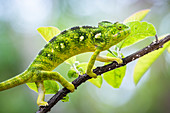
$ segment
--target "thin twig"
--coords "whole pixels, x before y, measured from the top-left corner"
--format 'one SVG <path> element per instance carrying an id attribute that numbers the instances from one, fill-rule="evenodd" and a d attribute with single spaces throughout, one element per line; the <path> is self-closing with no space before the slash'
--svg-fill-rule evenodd
<path id="1" fill-rule="evenodd" d="M 106 72 L 123 66 L 129 63 L 130 62 L 134 61 L 134 60 L 139 58 L 149 53 L 162 47 L 163 47 L 163 43 L 164 44 L 169 41 L 170 41 L 170 35 L 167 36 L 163 39 L 157 41 L 157 43 L 152 43 L 148 46 L 128 56 L 124 58 L 123 59 L 123 64 L 118 64 L 115 62 L 113 62 L 107 65 L 101 67 L 97 67 L 97 68 L 92 71 L 98 75 L 100 75 Z M 38 111 L 35 113 L 45 113 L 49 111 L 50 111 L 51 108 L 59 101 L 69 93 L 71 92 L 68 89 L 64 88 L 62 89 L 53 96 L 48 102 L 49 105 L 45 107 L 40 107 Z M 92 77 L 90 77 L 86 74 L 82 75 L 81 75 L 72 82 L 74 84 L 75 88 L 76 90 L 78 86 L 85 82 L 89 79 Z"/>

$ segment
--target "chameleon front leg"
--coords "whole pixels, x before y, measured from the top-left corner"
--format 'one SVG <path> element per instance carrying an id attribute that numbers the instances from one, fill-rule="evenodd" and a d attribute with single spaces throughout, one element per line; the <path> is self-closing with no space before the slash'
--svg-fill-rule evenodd
<path id="1" fill-rule="evenodd" d="M 94 65 L 97 55 L 98 56 L 102 49 L 102 47 L 98 46 L 100 47 L 97 47 L 95 51 L 91 57 L 87 67 L 86 74 L 93 78 L 97 78 L 97 75 L 96 74 L 92 72 L 92 69 Z"/>
<path id="2" fill-rule="evenodd" d="M 43 81 L 39 81 L 41 82 L 35 82 L 36 85 L 38 90 L 38 95 L 37 102 L 38 106 L 48 106 L 48 103 L 44 101 L 45 95 L 45 90 L 44 86 Z"/>
<path id="3" fill-rule="evenodd" d="M 122 64 L 123 63 L 122 59 L 115 57 L 101 56 L 98 55 L 96 58 L 96 60 L 103 62 L 111 62 L 116 61 L 118 64 Z"/>

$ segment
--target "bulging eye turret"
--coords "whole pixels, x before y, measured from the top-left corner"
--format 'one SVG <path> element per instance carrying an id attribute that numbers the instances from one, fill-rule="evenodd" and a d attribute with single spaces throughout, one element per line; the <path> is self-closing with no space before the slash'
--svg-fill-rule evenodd
<path id="1" fill-rule="evenodd" d="M 122 26 L 120 25 L 116 28 L 118 28 L 118 30 L 122 30 Z"/>

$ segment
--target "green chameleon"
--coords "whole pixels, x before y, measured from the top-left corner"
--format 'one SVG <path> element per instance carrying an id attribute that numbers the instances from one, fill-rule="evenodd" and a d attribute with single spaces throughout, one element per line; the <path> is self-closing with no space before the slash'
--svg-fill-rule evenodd
<path id="1" fill-rule="evenodd" d="M 44 80 L 54 80 L 59 82 L 62 86 L 67 88 L 68 89 L 72 92 L 73 92 L 75 88 L 73 84 L 69 82 L 61 75 L 57 72 L 51 71 L 54 69 L 59 65 L 72 56 L 86 52 L 94 52 L 90 59 L 89 63 L 88 64 L 86 73 L 91 77 L 96 78 L 97 76 L 96 74 L 92 72 L 92 68 L 96 60 L 103 62 L 108 62 L 115 61 L 121 64 L 122 60 L 119 58 L 114 57 L 98 56 L 101 51 L 107 50 L 112 46 L 125 39 L 130 33 L 130 29 L 127 25 L 121 24 L 117 22 L 113 24 L 113 23 L 105 21 L 101 21 L 103 22 L 98 23 L 98 27 L 85 26 L 79 27 L 78 26 L 67 30 L 65 30 L 50 40 L 39 53 L 27 70 L 20 74 L 10 79 L 0 83 L 0 91 L 14 87 L 24 83 L 32 82 L 36 82 L 35 83 L 38 89 L 38 95 L 37 104 L 40 106 L 46 106 L 49 104 L 48 103 L 44 101 L 45 93 L 45 89 L 43 83 Z"/>

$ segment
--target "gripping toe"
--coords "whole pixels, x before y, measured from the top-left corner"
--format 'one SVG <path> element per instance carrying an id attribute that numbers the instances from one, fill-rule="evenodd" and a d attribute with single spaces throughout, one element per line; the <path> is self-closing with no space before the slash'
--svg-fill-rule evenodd
<path id="1" fill-rule="evenodd" d="M 40 101 L 42 102 L 37 102 L 38 106 L 48 106 L 48 103 L 44 101 Z"/>
<path id="2" fill-rule="evenodd" d="M 72 92 L 74 92 L 75 88 L 73 84 L 71 82 L 66 88 Z"/>
<path id="3" fill-rule="evenodd" d="M 93 78 L 97 78 L 97 75 L 91 71 L 92 72 L 87 72 L 87 76 L 88 75 Z"/>

